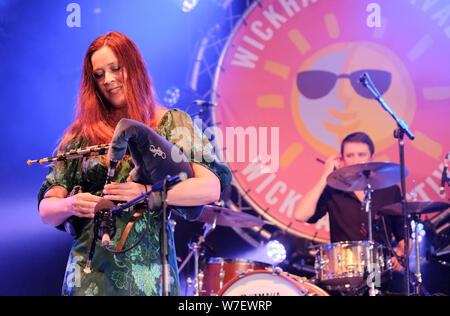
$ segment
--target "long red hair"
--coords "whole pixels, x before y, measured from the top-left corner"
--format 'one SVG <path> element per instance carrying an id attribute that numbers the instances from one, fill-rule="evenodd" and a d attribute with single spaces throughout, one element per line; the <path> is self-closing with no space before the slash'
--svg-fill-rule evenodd
<path id="1" fill-rule="evenodd" d="M 114 53 L 122 69 L 128 72 L 123 84 L 126 103 L 126 117 L 143 123 L 153 128 L 155 113 L 155 96 L 151 79 L 148 73 L 143 59 L 135 43 L 125 35 L 117 32 L 111 32 L 96 39 L 89 47 L 84 58 L 81 84 L 77 104 L 75 120 L 65 131 L 58 149 L 65 151 L 68 145 L 75 139 L 84 139 L 86 146 L 107 143 L 111 141 L 117 121 L 117 117 L 113 115 L 113 108 L 103 96 L 96 84 L 91 59 L 93 53 L 105 46 L 109 47 Z"/>

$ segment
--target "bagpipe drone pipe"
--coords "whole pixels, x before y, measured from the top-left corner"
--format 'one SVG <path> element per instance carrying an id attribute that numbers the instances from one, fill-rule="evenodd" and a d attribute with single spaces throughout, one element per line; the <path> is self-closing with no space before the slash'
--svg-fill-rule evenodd
<path id="1" fill-rule="evenodd" d="M 122 119 L 116 127 L 111 144 L 97 145 L 61 153 L 54 157 L 45 158 L 38 160 L 28 160 L 28 164 L 71 160 L 91 157 L 108 153 L 110 164 L 108 170 L 106 183 L 110 182 L 114 176 L 118 161 L 122 160 L 127 152 L 131 155 L 135 167 L 130 173 L 131 180 L 143 184 L 150 185 L 156 194 L 146 196 L 154 208 L 155 204 L 153 200 L 165 179 L 169 179 L 169 185 L 194 176 L 189 160 L 178 146 L 172 144 L 146 125 L 131 119 Z M 77 239 L 89 219 L 72 216 L 59 226 Z M 181 207 L 175 205 L 170 208 L 183 216 L 186 220 L 193 221 L 197 219 L 203 210 L 203 206 Z M 95 209 L 113 208 L 113 204 L 106 200 Z M 71 193 L 73 195 L 83 190 L 77 185 Z"/>

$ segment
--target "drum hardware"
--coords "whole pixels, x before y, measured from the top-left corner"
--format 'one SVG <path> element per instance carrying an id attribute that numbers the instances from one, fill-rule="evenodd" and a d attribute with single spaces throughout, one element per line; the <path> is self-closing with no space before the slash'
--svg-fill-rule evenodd
<path id="1" fill-rule="evenodd" d="M 416 201 L 408 202 L 406 208 L 408 215 L 418 215 L 438 212 L 442 212 L 446 210 L 450 207 L 450 203 L 435 201 L 424 200 L 420 201 Z M 379 212 L 386 215 L 402 216 L 402 203 L 395 203 L 386 206 Z"/>
<path id="2" fill-rule="evenodd" d="M 223 287 L 223 283 L 225 275 L 225 272 L 223 268 L 224 264 L 224 261 L 221 261 L 220 264 L 219 281 L 219 287 L 221 288 Z"/>
<path id="3" fill-rule="evenodd" d="M 261 227 L 265 224 L 264 220 L 259 219 L 259 218 L 249 214 L 214 205 L 206 205 L 201 215 L 197 220 L 198 221 L 206 223 L 211 223 L 215 222 L 216 225 L 230 227 L 250 228 L 253 227 Z"/>
<path id="4" fill-rule="evenodd" d="M 188 255 L 178 269 L 178 273 L 180 273 L 193 255 L 194 257 L 194 273 L 195 277 L 194 286 L 194 296 L 199 296 L 199 289 L 201 289 L 203 285 L 203 276 L 199 271 L 199 263 L 200 251 L 205 240 L 208 234 L 209 234 L 215 229 L 216 225 L 215 219 L 211 224 L 206 222 L 203 227 L 205 232 L 199 237 L 197 242 L 193 242 L 188 244 L 190 251 Z"/>
<path id="5" fill-rule="evenodd" d="M 281 275 L 279 274 L 285 273 L 281 267 L 276 266 L 272 266 L 265 269 L 268 271 L 270 271 L 273 273 L 271 274 L 277 275 Z"/>
<path id="6" fill-rule="evenodd" d="M 413 284 L 414 288 L 414 292 L 416 295 L 420 295 L 423 281 L 422 278 L 421 270 L 420 257 L 420 242 L 418 237 L 419 229 L 420 215 L 418 214 L 414 214 L 412 218 L 415 222 L 413 243 L 415 244 L 415 249 L 416 271 L 414 275 L 414 280 Z"/>
<path id="7" fill-rule="evenodd" d="M 241 271 L 235 270 L 235 271 L 239 277 L 243 277 L 245 275 L 245 271 Z M 220 288 L 224 287 L 223 286 L 223 284 L 220 284 Z M 249 268 L 250 271 L 255 270 L 251 268 L 250 270 Z"/>
<path id="8" fill-rule="evenodd" d="M 327 177 L 327 184 L 332 187 L 339 190 L 348 192 L 357 191 L 363 191 L 367 189 L 368 184 L 370 184 L 372 190 L 376 190 L 386 188 L 397 184 L 400 180 L 399 174 L 400 172 L 400 168 L 398 164 L 386 162 L 366 162 L 368 163 L 357 164 L 343 167 L 335 170 Z M 406 169 L 406 175 L 408 172 Z"/>
<path id="9" fill-rule="evenodd" d="M 296 270 L 301 272 L 304 273 L 311 274 L 315 274 L 315 271 L 314 266 L 311 266 L 303 264 L 299 264 L 294 262 L 290 264 L 292 268 L 296 269 Z"/>
<path id="10" fill-rule="evenodd" d="M 380 267 L 374 263 L 374 249 L 375 245 L 373 241 L 372 212 L 372 194 L 374 190 L 385 188 L 394 185 L 399 182 L 399 174 L 400 169 L 397 164 L 381 162 L 369 162 L 367 163 L 357 164 L 343 167 L 336 170 L 329 175 L 327 179 L 327 184 L 336 189 L 344 191 L 359 191 L 364 190 L 365 196 L 361 204 L 361 208 L 367 213 L 368 223 L 368 234 L 369 256 L 367 263 L 369 293 L 370 297 L 378 294 L 378 290 L 375 289 L 377 272 L 374 267 Z"/>
<path id="11" fill-rule="evenodd" d="M 202 246 L 207 236 L 215 229 L 216 225 L 230 227 L 234 226 L 239 227 L 251 227 L 264 225 L 264 221 L 252 215 L 240 212 L 234 211 L 230 209 L 214 205 L 206 205 L 197 221 L 204 222 L 204 231 L 203 235 L 199 237 L 197 242 L 193 242 L 188 245 L 190 251 L 178 270 L 179 274 L 193 255 L 194 257 L 194 272 L 195 276 L 194 287 L 194 295 L 197 296 L 205 293 L 201 293 L 206 281 L 204 273 L 199 271 L 199 259 Z M 219 284 L 220 288 L 223 287 L 225 281 L 224 262 L 220 262 L 219 279 Z M 208 296 L 210 293 L 206 293 Z"/>
<path id="12" fill-rule="evenodd" d="M 431 248 L 427 255 L 427 260 L 431 262 L 435 262 L 447 267 L 450 266 L 449 260 L 450 250 L 450 207 L 444 211 L 430 219 L 425 220 L 424 224 L 427 231 L 430 235 Z"/>
<path id="13" fill-rule="evenodd" d="M 204 276 L 203 272 L 200 270 L 198 273 L 198 285 L 194 284 L 194 296 L 195 294 L 195 286 L 197 287 L 197 292 L 199 291 L 198 288 L 199 289 L 203 288 L 203 284 Z M 198 294 L 197 295 L 198 297 Z"/>
<path id="14" fill-rule="evenodd" d="M 365 198 L 362 203 L 363 203 L 368 219 L 368 231 L 369 253 L 369 257 L 368 268 L 370 281 L 369 282 L 369 296 L 375 296 L 378 294 L 378 290 L 375 289 L 375 272 L 376 274 L 374 263 L 374 245 L 373 238 L 372 215 L 372 209 L 371 205 L 372 201 L 372 195 L 373 191 L 369 179 L 370 171 L 365 170 L 363 173 L 367 179 L 367 186 L 365 190 Z"/>
<path id="15" fill-rule="evenodd" d="M 347 242 L 340 242 L 315 246 L 316 252 L 315 257 L 316 283 L 328 290 L 340 292 L 356 291 L 359 287 L 363 288 L 367 286 L 366 280 L 368 280 L 369 272 L 367 268 L 369 261 L 369 241 L 349 241 Z M 381 277 L 385 273 L 390 270 L 389 255 L 384 253 L 388 250 L 380 244 L 374 243 L 374 267 Z"/>
<path id="16" fill-rule="evenodd" d="M 410 273 L 413 280 L 412 283 L 414 287 L 414 295 L 421 295 L 421 293 L 427 292 L 423 287 L 423 281 L 421 272 L 420 257 L 420 243 L 418 238 L 420 217 L 423 214 L 446 211 L 450 207 L 450 203 L 443 202 L 423 200 L 424 201 L 416 201 L 408 202 L 406 206 L 406 210 L 407 214 L 411 215 L 413 220 L 415 221 L 414 234 L 413 242 L 415 243 L 415 250 L 416 270 L 415 274 Z M 395 203 L 386 206 L 380 210 L 380 213 L 389 215 L 400 216 L 402 215 L 402 203 Z"/>
<path id="17" fill-rule="evenodd" d="M 244 277 L 246 273 L 253 271 L 266 271 L 270 270 L 270 264 L 242 259 L 230 259 L 219 257 L 214 257 L 209 259 L 203 270 L 204 277 L 203 284 L 199 291 L 201 296 L 217 296 L 220 290 L 233 279 L 238 279 Z"/>

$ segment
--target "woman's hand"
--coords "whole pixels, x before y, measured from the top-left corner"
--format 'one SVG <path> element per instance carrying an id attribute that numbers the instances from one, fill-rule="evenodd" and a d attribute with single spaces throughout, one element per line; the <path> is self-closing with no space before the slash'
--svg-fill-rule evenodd
<path id="1" fill-rule="evenodd" d="M 142 194 L 146 192 L 145 185 L 134 182 L 133 183 L 129 178 L 127 183 L 119 183 L 113 182 L 109 184 L 105 185 L 103 192 L 104 196 L 102 197 L 109 200 L 129 202 Z M 150 190 L 150 186 L 147 186 L 147 189 Z"/>
<path id="2" fill-rule="evenodd" d="M 68 196 L 67 201 L 70 213 L 78 217 L 94 218 L 95 212 L 95 207 L 102 198 L 98 196 L 87 193 L 79 193 L 69 197 Z"/>

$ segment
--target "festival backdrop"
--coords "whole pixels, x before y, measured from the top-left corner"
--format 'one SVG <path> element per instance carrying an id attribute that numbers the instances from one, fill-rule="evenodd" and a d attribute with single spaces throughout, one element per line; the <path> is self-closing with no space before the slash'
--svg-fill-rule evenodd
<path id="1" fill-rule="evenodd" d="M 448 200 L 449 188 L 444 196 L 438 193 L 443 157 L 450 149 L 448 119 L 450 94 L 450 4 L 445 0 L 263 0 L 254 2 L 242 17 L 236 14 L 237 22 L 221 51 L 217 66 L 206 70 L 213 74 L 212 100 L 217 102 L 213 117 L 223 136 L 223 146 L 228 148 L 228 163 L 234 173 L 234 183 L 258 211 L 281 228 L 301 237 L 325 242 L 328 238 L 328 227 L 325 219 L 312 226 L 293 221 L 293 211 L 296 204 L 318 178 L 323 166 L 317 162 L 337 153 L 340 140 L 349 132 L 360 130 L 368 132 L 375 142 L 377 160 L 398 162 L 398 148 L 392 134 L 395 128 L 393 120 L 357 81 L 363 71 L 370 74 L 386 102 L 410 127 L 416 138 L 412 141 L 406 138 L 407 192 L 411 191 L 415 179 L 418 200 Z M 42 223 L 38 214 L 37 193 L 48 169 L 40 165 L 27 166 L 26 160 L 51 156 L 63 131 L 72 122 L 81 75 L 82 60 L 88 46 L 95 38 L 112 30 L 124 33 L 134 40 L 144 57 L 162 103 L 167 89 L 185 92 L 197 54 L 198 43 L 227 16 L 223 7 L 232 2 L 244 5 L 253 1 L 199 0 L 197 8 L 188 13 L 181 11 L 183 0 L 0 0 L 0 100 L 2 107 L 0 173 L 2 177 L 0 189 L 0 295 L 59 295 L 72 237 Z M 228 227 L 218 227 L 208 238 L 211 255 L 233 258 L 245 258 L 246 243 Z M 187 255 L 187 241 L 196 239 L 203 223 L 185 223 L 178 220 L 175 233 L 180 263 Z M 256 142 L 239 145 L 239 140 L 227 144 L 227 127 L 248 133 L 257 142 L 256 159 L 250 160 L 248 154 Z M 424 276 L 425 283 L 433 278 L 436 291 L 448 291 L 449 270 L 433 266 L 434 270 Z M 272 157 L 268 169 L 261 167 L 260 157 Z M 180 102 L 176 106 L 186 110 L 188 103 Z M 190 91 L 192 99 L 200 97 Z"/>
<path id="2" fill-rule="evenodd" d="M 444 158 L 450 147 L 448 116 L 450 101 L 450 77 L 448 71 L 450 64 L 450 5 L 445 1 L 365 1 L 343 0 L 292 1 L 264 0 L 253 4 L 230 36 L 222 55 L 214 83 L 215 99 L 218 103 L 214 119 L 219 123 L 221 144 L 217 149 L 225 148 L 222 154 L 233 170 L 235 183 L 254 207 L 267 217 L 294 234 L 313 239 L 325 241 L 329 239 L 328 219 L 324 218 L 314 225 L 298 223 L 294 218 L 294 207 L 322 175 L 323 166 L 317 159 L 324 161 L 340 152 L 340 141 L 351 132 L 364 131 L 374 140 L 376 153 L 374 160 L 399 163 L 398 143 L 393 134 L 397 126 L 393 118 L 360 82 L 360 77 L 367 72 L 389 108 L 410 127 L 415 137 L 412 141 L 405 135 L 405 148 L 406 166 L 409 172 L 406 182 L 408 192 L 413 191 L 414 184 L 418 200 L 448 200 L 448 192 L 440 195 L 439 190 Z M 245 141 L 253 146 L 239 147 Z"/>

